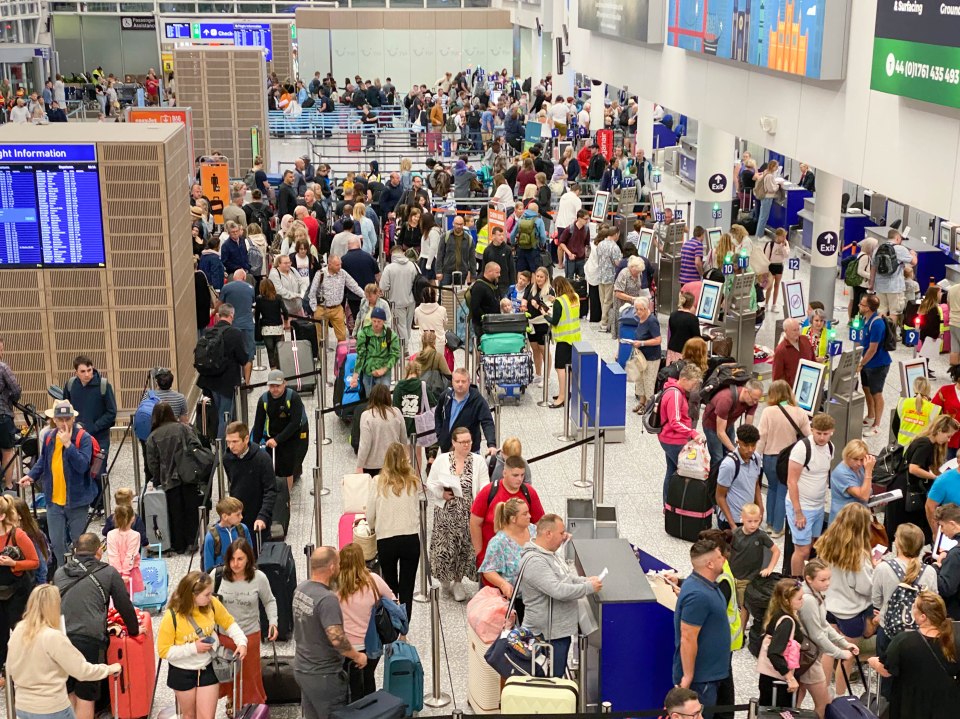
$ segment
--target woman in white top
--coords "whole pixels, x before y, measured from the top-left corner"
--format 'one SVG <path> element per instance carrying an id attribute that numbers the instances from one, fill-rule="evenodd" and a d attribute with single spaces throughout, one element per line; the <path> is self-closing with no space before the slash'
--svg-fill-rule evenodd
<path id="1" fill-rule="evenodd" d="M 825 601 L 828 622 L 833 626 L 850 642 L 872 636 L 875 631 L 872 598 L 874 569 L 876 562 L 873 557 L 870 530 L 872 514 L 863 504 L 855 503 L 843 507 L 821 537 L 815 543 L 816 554 L 833 572 L 832 580 Z M 847 691 L 842 675 L 837 667 L 836 688 L 838 697 Z M 828 657 L 823 662 L 828 675 L 834 669 L 832 658 Z M 847 666 L 848 675 L 853 666 Z"/>
<path id="2" fill-rule="evenodd" d="M 438 338 L 445 337 L 448 316 L 446 308 L 437 302 L 437 291 L 433 286 L 428 286 L 424 290 L 420 305 L 416 307 L 414 314 L 415 322 L 421 331 L 432 330 Z"/>
<path id="3" fill-rule="evenodd" d="M 387 450 L 392 442 L 406 442 L 406 425 L 401 411 L 392 405 L 392 398 L 389 386 L 380 384 L 372 389 L 368 398 L 367 408 L 362 412 L 360 420 L 360 433 L 356 472 L 377 476 L 383 466 Z"/>
<path id="4" fill-rule="evenodd" d="M 407 447 L 400 443 L 392 443 L 388 449 L 384 459 L 384 465 L 370 491 L 366 506 L 366 517 L 371 530 L 376 533 L 378 554 L 383 578 L 405 607 L 409 619 L 412 613 L 414 589 L 421 549 L 419 533 L 419 507 L 421 484 L 410 463 Z"/>
<path id="5" fill-rule="evenodd" d="M 16 702 L 17 716 L 32 719 L 74 719 L 75 715 L 66 690 L 66 681 L 70 677 L 87 682 L 102 680 L 109 675 L 119 675 L 122 668 L 120 664 L 90 664 L 61 629 L 61 593 L 52 583 L 35 587 L 29 597 L 22 620 L 16 625 L 9 639 L 9 652 L 5 669 L 9 680 L 13 681 L 16 688 Z"/>
<path id="6" fill-rule="evenodd" d="M 442 230 L 437 224 L 432 212 L 423 212 L 421 219 L 420 228 L 422 233 L 420 265 L 424 275 L 428 280 L 436 280 L 436 271 L 434 265 L 442 236 Z"/>
<path id="7" fill-rule="evenodd" d="M 451 434 L 452 451 L 438 454 L 431 468 L 426 487 L 428 495 L 435 502 L 433 531 L 430 542 L 430 559 L 434 577 L 438 579 L 446 592 L 451 593 L 455 601 L 465 601 L 466 593 L 460 582 L 464 577 L 476 581 L 477 565 L 469 531 L 470 512 L 475 494 L 489 482 L 487 464 L 480 455 L 471 452 L 472 440 L 469 427 L 456 427 Z M 455 486 L 460 492 L 453 492 Z"/>
<path id="8" fill-rule="evenodd" d="M 306 291 L 308 284 L 308 279 L 292 269 L 290 255 L 282 254 L 277 258 L 277 263 L 270 271 L 269 278 L 276 288 L 277 296 L 281 298 L 288 313 L 294 316 L 299 316 L 303 314 L 302 298 Z"/>
<path id="9" fill-rule="evenodd" d="M 514 205 L 514 197 L 513 192 L 502 173 L 498 173 L 493 177 L 494 189 L 494 193 L 490 200 L 491 204 L 496 204 L 499 209 L 505 212 Z"/>
<path id="10" fill-rule="evenodd" d="M 355 230 L 358 225 L 362 239 L 362 248 L 373 255 L 377 249 L 377 239 L 376 230 L 372 220 L 366 216 L 366 205 L 362 202 L 358 202 L 354 205 L 353 212 L 353 217 L 355 224 Z"/>

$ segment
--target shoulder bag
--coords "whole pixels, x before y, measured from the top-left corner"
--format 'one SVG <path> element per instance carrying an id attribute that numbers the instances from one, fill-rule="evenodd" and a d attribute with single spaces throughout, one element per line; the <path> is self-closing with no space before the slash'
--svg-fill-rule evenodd
<path id="1" fill-rule="evenodd" d="M 214 672 L 219 682 L 224 683 L 233 681 L 235 672 L 235 666 L 239 659 L 233 650 L 222 646 L 214 634 L 206 635 L 202 631 L 191 615 L 187 615 L 187 619 L 193 628 L 198 638 L 213 637 L 215 641 L 215 648 L 211 653 Z M 176 623 L 176 615 L 171 608 L 170 612 L 174 622 L 174 630 Z"/>
<path id="2" fill-rule="evenodd" d="M 19 592 L 32 587 L 35 571 L 25 571 L 18 575 L 14 573 L 13 567 L 0 567 L 0 576 L 4 580 L 0 585 L 0 601 L 9 599 Z M 16 541 L 16 527 L 6 535 L 6 544 L 0 552 L 0 556 L 6 556 L 11 558 L 15 561 L 21 561 L 26 557 Z"/>
<path id="3" fill-rule="evenodd" d="M 421 402 L 420 411 L 414 418 L 414 423 L 417 435 L 416 440 L 416 445 L 424 447 L 429 447 L 438 443 L 438 438 L 435 429 L 435 411 L 430 407 L 427 394 L 426 381 L 421 381 Z"/>

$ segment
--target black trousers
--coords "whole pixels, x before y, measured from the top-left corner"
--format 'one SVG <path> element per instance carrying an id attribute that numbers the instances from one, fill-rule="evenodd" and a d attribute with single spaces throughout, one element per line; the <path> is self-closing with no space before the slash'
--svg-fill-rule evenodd
<path id="1" fill-rule="evenodd" d="M 0 669 L 4 668 L 8 655 L 8 645 L 10 634 L 14 627 L 22 618 L 30 591 L 32 586 L 19 588 L 9 599 L 0 601 Z"/>
<path id="2" fill-rule="evenodd" d="M 362 669 L 357 666 L 351 659 L 344 659 L 344 668 L 348 675 L 350 697 L 349 702 L 355 702 L 364 697 L 373 693 L 377 690 L 375 681 L 376 669 L 379 663 L 380 657 L 373 659 L 368 658 L 366 666 Z"/>
<path id="3" fill-rule="evenodd" d="M 198 486 L 182 484 L 166 491 L 171 550 L 182 554 L 190 546 L 198 543 L 199 520 L 198 509 L 202 501 Z"/>
<path id="4" fill-rule="evenodd" d="M 413 596 L 421 549 L 419 534 L 392 537 L 385 539 L 378 539 L 377 545 L 382 575 L 384 580 L 397 596 L 400 603 L 406 608 L 408 619 L 412 616 Z"/>

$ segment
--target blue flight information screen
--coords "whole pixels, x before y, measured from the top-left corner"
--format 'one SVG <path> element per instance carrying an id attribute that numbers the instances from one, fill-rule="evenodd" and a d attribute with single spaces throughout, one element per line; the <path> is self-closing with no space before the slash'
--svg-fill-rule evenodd
<path id="1" fill-rule="evenodd" d="M 105 266 L 105 253 L 98 170 L 94 145 L 62 145 L 52 146 L 30 145 L 0 145 L 0 267 L 26 267 Z M 65 161 L 43 162 L 60 158 Z"/>

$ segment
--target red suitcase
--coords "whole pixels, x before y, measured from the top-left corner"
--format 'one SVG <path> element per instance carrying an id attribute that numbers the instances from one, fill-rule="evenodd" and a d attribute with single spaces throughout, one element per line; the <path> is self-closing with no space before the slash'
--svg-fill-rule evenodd
<path id="1" fill-rule="evenodd" d="M 347 148 L 349 152 L 361 152 L 361 135 L 358 133 L 347 133 Z"/>
<path id="2" fill-rule="evenodd" d="M 338 548 L 342 549 L 345 546 L 353 542 L 353 535 L 354 523 L 358 515 L 354 513 L 345 513 L 340 518 L 338 528 Z"/>
<path id="3" fill-rule="evenodd" d="M 136 719 L 149 716 L 154 689 L 156 660 L 151 615 L 138 610 L 140 622 L 140 635 L 135 637 L 111 635 L 107 652 L 107 664 L 120 663 L 123 669 L 119 676 L 109 678 L 113 715 L 119 719 Z M 119 691 L 115 687 L 119 682 Z"/>

